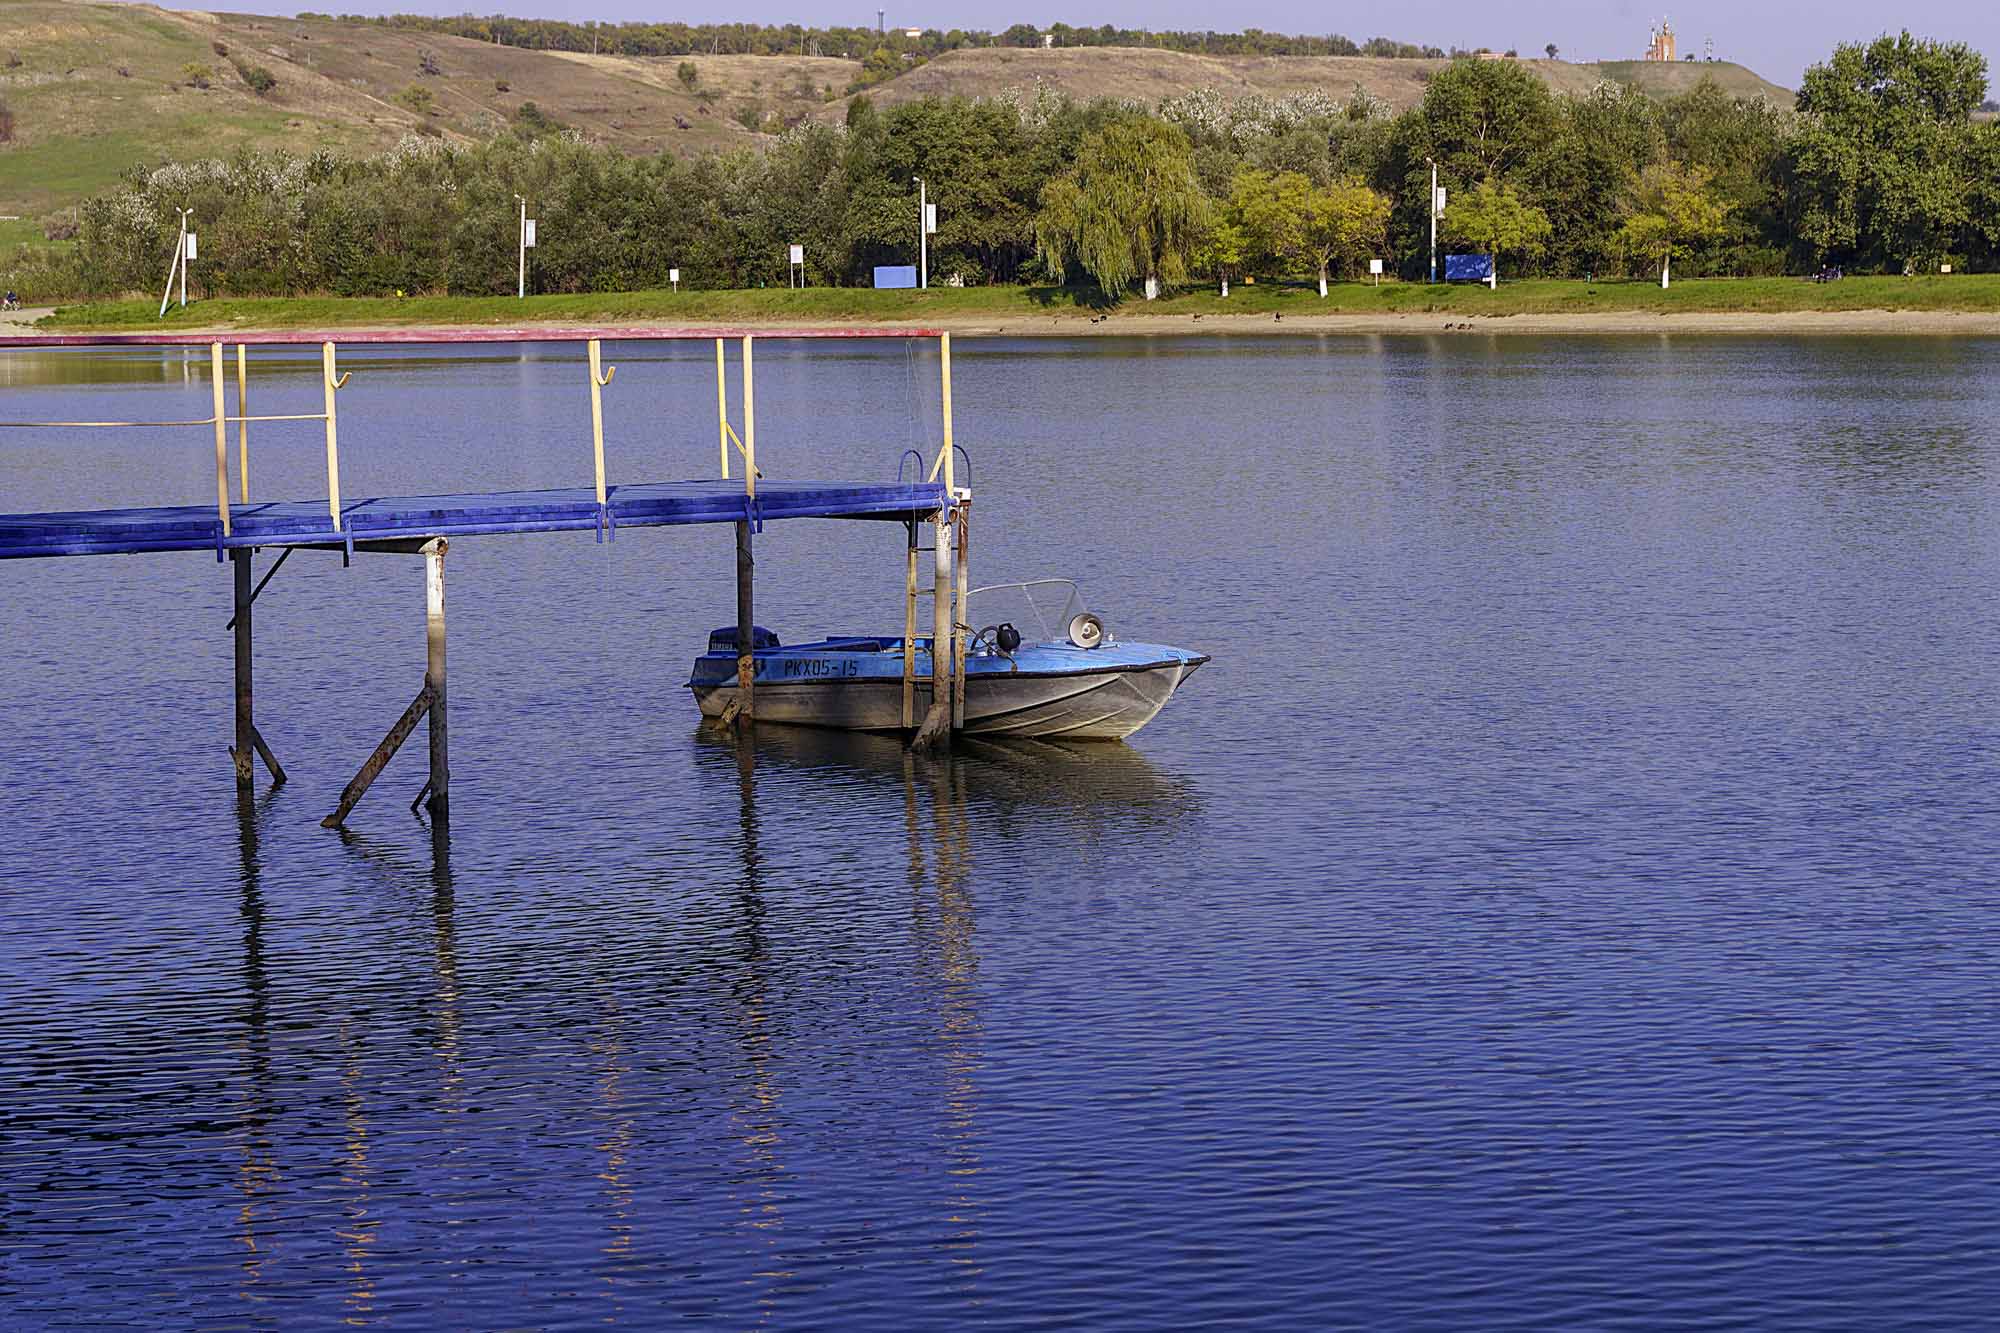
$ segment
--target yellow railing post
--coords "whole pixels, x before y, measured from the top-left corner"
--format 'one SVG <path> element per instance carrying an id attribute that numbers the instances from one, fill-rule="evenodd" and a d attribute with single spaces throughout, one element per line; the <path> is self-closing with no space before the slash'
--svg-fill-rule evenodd
<path id="1" fill-rule="evenodd" d="M 752 337 L 746 334 L 742 340 L 743 363 L 742 367 L 744 429 L 742 439 L 745 464 L 746 495 L 754 496 L 756 479 L 758 472 L 755 455 L 754 400 L 752 349 Z"/>
<path id="2" fill-rule="evenodd" d="M 949 492 L 954 486 L 953 431 L 953 408 L 951 362 L 951 337 L 948 331 L 940 334 L 940 346 L 942 386 L 942 439 L 943 475 L 946 488 Z"/>
<path id="3" fill-rule="evenodd" d="M 942 475 L 947 490 L 952 489 L 954 481 L 952 383 L 950 353 L 950 333 L 940 333 L 942 412 L 942 446 L 926 480 L 935 481 Z"/>
<path id="4" fill-rule="evenodd" d="M 249 418 L 247 407 L 247 363 L 245 346 L 239 342 L 236 347 L 236 379 L 239 426 L 238 437 L 239 499 L 247 504 L 249 500 L 248 471 L 248 452 Z"/>
<path id="5" fill-rule="evenodd" d="M 341 502 L 338 461 L 336 392 L 343 387 L 351 375 L 337 375 L 335 345 L 330 341 L 322 343 L 322 350 L 325 420 L 325 441 L 330 511 L 334 532 L 341 531 Z"/>
<path id="6" fill-rule="evenodd" d="M 719 446 L 722 479 L 728 479 L 730 475 L 729 452 L 730 433 L 727 417 L 724 340 L 719 337 L 715 340 Z"/>
<path id="7" fill-rule="evenodd" d="M 607 502 L 606 474 L 605 470 L 601 389 L 609 384 L 615 374 L 615 367 L 600 373 L 601 361 L 600 339 L 591 339 L 588 343 L 589 372 L 591 383 L 591 401 L 597 502 L 601 506 Z"/>
<path id="8" fill-rule="evenodd" d="M 219 515 L 223 536 L 230 536 L 231 528 L 227 474 L 226 410 L 225 405 L 223 345 L 219 340 L 211 344 L 211 373 Z"/>

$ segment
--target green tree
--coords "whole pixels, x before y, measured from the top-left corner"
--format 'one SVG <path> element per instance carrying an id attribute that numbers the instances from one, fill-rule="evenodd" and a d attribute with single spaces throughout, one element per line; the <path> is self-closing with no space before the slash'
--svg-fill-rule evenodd
<path id="1" fill-rule="evenodd" d="M 1487 179 L 1469 192 L 1462 192 L 1450 199 L 1441 223 L 1446 234 L 1493 256 L 1495 285 L 1501 253 L 1534 254 L 1545 245 L 1553 230 L 1547 216 L 1541 209 L 1523 202 L 1512 188 Z"/>
<path id="2" fill-rule="evenodd" d="M 1714 241 L 1722 234 L 1730 205 L 1716 197 L 1711 187 L 1712 174 L 1704 167 L 1687 168 L 1672 162 L 1648 168 L 1641 176 L 1620 234 L 1621 245 L 1633 256 L 1660 263 L 1660 287 L 1669 287 L 1671 261 L 1676 257 L 1686 258 L 1694 247 Z"/>
<path id="3" fill-rule="evenodd" d="M 1968 241 L 1977 141 L 1971 115 L 1986 94 L 1985 58 L 1963 44 L 1916 39 L 1906 31 L 1868 43 L 1838 45 L 1831 60 L 1807 70 L 1796 101 L 1802 124 L 1790 154 L 1793 221 L 1799 236 L 1818 256 L 1841 255 L 1866 263 L 1894 267 L 1906 262 L 1928 266 Z"/>
<path id="4" fill-rule="evenodd" d="M 1243 237 L 1245 263 L 1266 266 L 1298 258 L 1304 246 L 1303 225 L 1312 184 L 1303 174 L 1292 172 L 1271 173 L 1244 167 L 1233 176 L 1226 212 Z"/>
<path id="5" fill-rule="evenodd" d="M 693 62 L 684 60 L 679 63 L 676 70 L 676 76 L 681 85 L 690 92 L 696 88 L 699 80 L 698 69 Z"/>
<path id="6" fill-rule="evenodd" d="M 1208 220 L 1209 204 L 1195 172 L 1191 145 L 1182 131 L 1153 119 L 1134 119 L 1093 134 L 1081 143 L 1075 167 L 1046 185 L 1034 226 L 1038 252 L 1045 266 L 1060 282 L 1072 261 L 1087 271 L 1108 296 L 1115 297 L 1141 279 L 1148 299 L 1185 282 L 1192 251 Z"/>
<path id="7" fill-rule="evenodd" d="M 1191 260 L 1192 267 L 1197 271 L 1212 276 L 1219 282 L 1221 296 L 1228 297 L 1230 281 L 1240 273 L 1246 252 L 1247 238 L 1242 228 L 1225 213 L 1212 215 L 1210 224 L 1195 247 Z"/>
<path id="8" fill-rule="evenodd" d="M 1330 268 L 1346 269 L 1359 260 L 1379 252 L 1385 243 L 1390 202 L 1358 180 L 1348 179 L 1309 191 L 1304 200 L 1299 229 L 1300 252 L 1317 265 L 1319 294 L 1325 298 Z"/>

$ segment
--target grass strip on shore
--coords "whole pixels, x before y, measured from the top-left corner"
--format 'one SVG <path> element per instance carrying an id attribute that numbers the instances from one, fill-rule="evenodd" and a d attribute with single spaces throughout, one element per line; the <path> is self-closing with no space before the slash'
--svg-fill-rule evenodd
<path id="1" fill-rule="evenodd" d="M 157 300 L 129 300 L 62 306 L 36 326 L 48 332 L 162 329 L 376 327 L 380 326 L 638 322 L 668 324 L 882 321 L 910 323 L 1021 319 L 1091 320 L 1192 315 L 1390 316 L 1430 314 L 1487 318 L 1517 315 L 1728 314 L 1879 311 L 2000 313 L 2000 274 L 1907 277 L 1863 276 L 1822 283 L 1800 278 L 1686 279 L 1663 291 L 1654 281 L 1504 280 L 1496 292 L 1476 285 L 1338 283 L 1321 299 L 1312 284 L 1237 284 L 1226 299 L 1211 289 L 1183 292 L 1151 302 L 1129 298 L 1108 304 L 1089 289 L 1005 286 L 921 291 L 835 288 L 587 293 L 528 297 L 476 296 L 229 298 L 198 301 L 159 317 Z"/>

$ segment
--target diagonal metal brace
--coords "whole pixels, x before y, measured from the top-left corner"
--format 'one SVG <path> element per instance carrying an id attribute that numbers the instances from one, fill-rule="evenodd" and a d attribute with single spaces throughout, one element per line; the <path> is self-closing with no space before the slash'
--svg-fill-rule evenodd
<path id="1" fill-rule="evenodd" d="M 338 828 L 432 705 L 434 698 L 432 687 L 428 681 L 343 791 L 336 810 L 322 821 L 322 827 Z"/>

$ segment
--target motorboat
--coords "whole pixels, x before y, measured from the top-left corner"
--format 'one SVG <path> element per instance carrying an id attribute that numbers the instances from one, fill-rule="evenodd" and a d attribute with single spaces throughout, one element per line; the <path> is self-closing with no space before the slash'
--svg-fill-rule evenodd
<path id="1" fill-rule="evenodd" d="M 1041 634 L 1029 642 L 1010 620 L 989 624 L 972 636 L 966 648 L 963 732 L 970 735 L 1093 740 L 1124 740 L 1155 717 L 1186 679 L 1210 657 L 1162 644 L 1120 641 L 1086 608 L 1072 579 L 1044 579 L 974 588 L 966 600 L 1017 593 Z M 896 731 L 904 726 L 905 639 L 900 636 L 838 637 L 788 645 L 764 627 L 755 627 L 752 643 L 754 714 L 758 720 L 862 731 Z M 737 700 L 737 629 L 732 626 L 713 631 L 687 682 L 705 718 L 720 718 L 731 711 Z M 914 716 L 920 720 L 931 696 L 933 638 L 914 638 Z M 1055 592 L 1063 593 L 1060 610 L 1049 616 Z"/>

